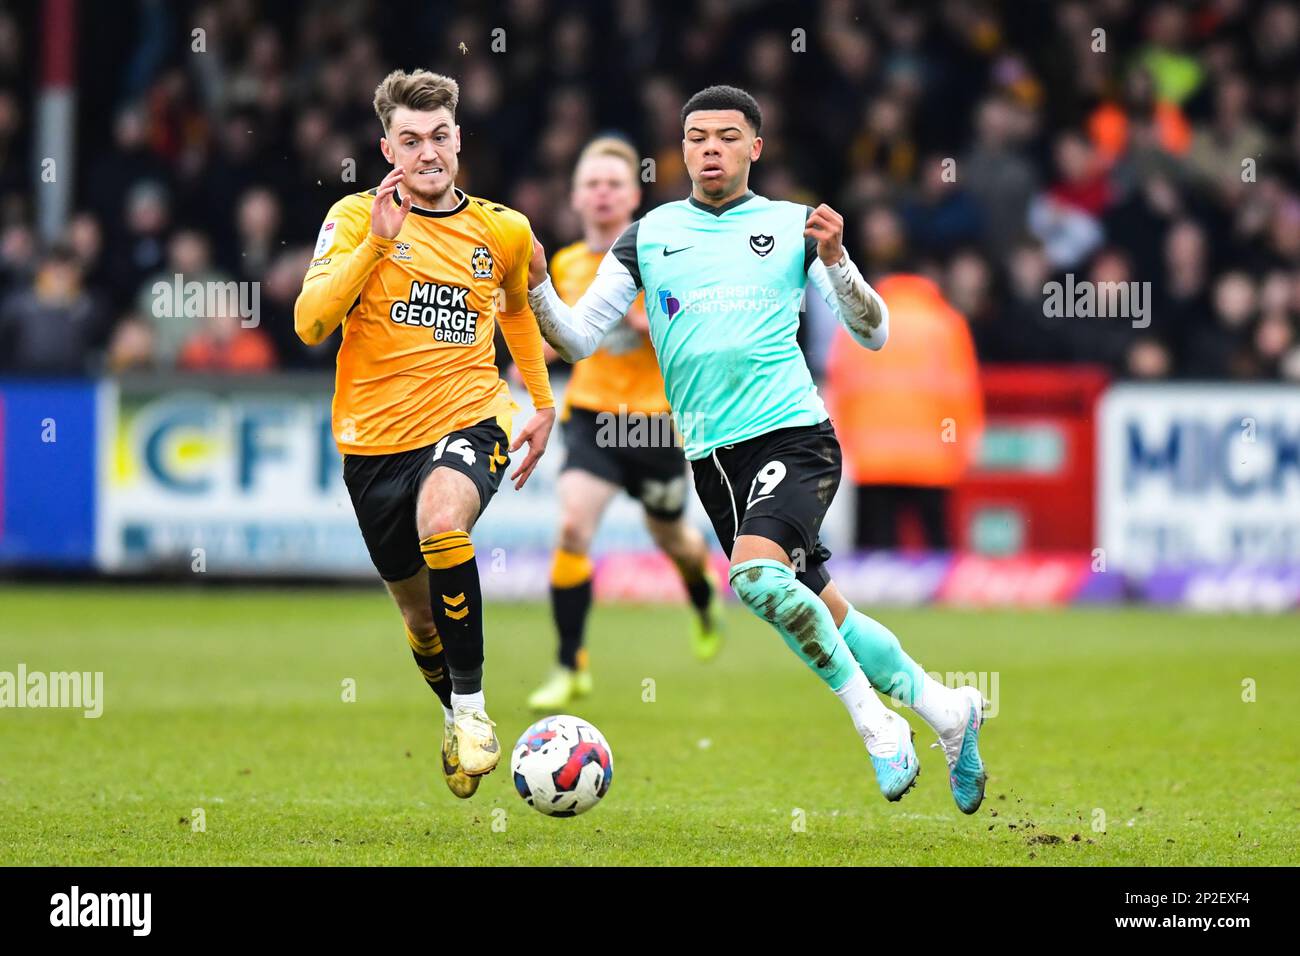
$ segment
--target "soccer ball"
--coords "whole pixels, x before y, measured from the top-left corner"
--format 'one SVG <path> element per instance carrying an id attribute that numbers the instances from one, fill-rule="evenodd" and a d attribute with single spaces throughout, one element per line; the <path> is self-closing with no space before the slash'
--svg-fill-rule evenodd
<path id="1" fill-rule="evenodd" d="M 516 789 L 525 802 L 546 816 L 571 817 L 589 810 L 605 796 L 612 779 L 613 763 L 612 752 L 600 731 L 588 722 L 574 716 L 556 715 L 541 719 L 528 728 L 520 737 L 513 750 L 511 768 Z"/>

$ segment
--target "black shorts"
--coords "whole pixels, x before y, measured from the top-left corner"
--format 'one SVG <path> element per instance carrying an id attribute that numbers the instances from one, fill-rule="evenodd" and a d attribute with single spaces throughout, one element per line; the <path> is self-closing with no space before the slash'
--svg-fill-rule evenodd
<path id="1" fill-rule="evenodd" d="M 751 439 L 716 449 L 711 455 L 691 462 L 696 490 L 728 557 L 738 534 L 755 534 L 776 542 L 790 557 L 798 579 L 818 594 L 831 579 L 823 566 L 831 554 L 817 535 L 841 478 L 841 449 L 829 419 L 819 425 L 782 428 Z"/>
<path id="2" fill-rule="evenodd" d="M 419 491 L 427 476 L 436 468 L 449 467 L 469 477 L 480 492 L 480 514 L 496 492 L 509 465 L 509 437 L 494 417 L 451 433 L 431 445 L 399 453 L 373 455 L 345 454 L 343 476 L 371 559 L 384 581 L 404 581 L 426 567 L 421 551 L 415 515 Z"/>
<path id="3" fill-rule="evenodd" d="M 683 516 L 686 500 L 686 467 L 684 453 L 676 439 L 669 414 L 643 415 L 636 413 L 618 413 L 572 408 L 563 426 L 566 449 L 566 459 L 562 470 L 578 469 L 588 472 L 625 489 L 630 496 L 641 502 L 647 513 L 660 520 L 673 521 Z"/>

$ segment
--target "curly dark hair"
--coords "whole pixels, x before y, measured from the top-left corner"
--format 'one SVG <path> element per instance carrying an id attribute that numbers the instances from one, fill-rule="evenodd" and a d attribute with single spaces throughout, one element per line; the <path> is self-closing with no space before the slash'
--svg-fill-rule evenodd
<path id="1" fill-rule="evenodd" d="M 694 111 L 705 110 L 736 110 L 742 113 L 756 134 L 760 131 L 762 119 L 760 107 L 752 95 L 742 89 L 727 85 L 714 85 L 695 93 L 684 105 L 681 112 L 681 120 L 684 127 L 688 115 Z"/>

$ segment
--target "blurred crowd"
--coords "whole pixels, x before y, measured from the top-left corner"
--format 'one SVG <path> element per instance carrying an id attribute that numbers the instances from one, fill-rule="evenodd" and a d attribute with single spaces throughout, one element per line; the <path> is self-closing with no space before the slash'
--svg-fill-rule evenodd
<path id="1" fill-rule="evenodd" d="M 484 13 L 480 5 L 331 0 L 296 3 L 136 1 L 80 4 L 76 209 L 62 237 L 43 243 L 33 229 L 39 167 L 31 160 L 39 45 L 26 5 L 0 10 L 0 369 L 53 372 L 169 369 L 258 371 L 331 366 L 336 343 L 309 350 L 293 336 L 292 309 L 320 222 L 334 199 L 377 183 L 384 173 L 371 101 L 376 83 L 395 66 L 450 72 L 461 81 L 462 187 L 522 210 L 550 252 L 579 235 L 567 198 L 572 163 L 584 143 L 599 132 L 620 131 L 653 163 L 645 207 L 686 196 L 678 109 L 695 89 L 720 81 L 748 87 L 763 105 L 765 146 L 753 187 L 770 197 L 832 204 L 846 216 L 848 248 L 874 281 L 897 271 L 929 276 L 969 323 L 981 362 L 1088 362 L 1130 378 L 1300 379 L 1300 5 L 1282 0 L 1177 2 L 1122 0 L 765 3 L 740 0 L 569 2 L 512 0 Z M 188 280 L 260 282 L 260 323 L 249 329 L 234 316 L 158 317 L 152 289 L 178 273 Z M 1148 319 L 1048 315 L 1043 285 L 1068 275 L 1075 281 L 1149 283 Z"/>

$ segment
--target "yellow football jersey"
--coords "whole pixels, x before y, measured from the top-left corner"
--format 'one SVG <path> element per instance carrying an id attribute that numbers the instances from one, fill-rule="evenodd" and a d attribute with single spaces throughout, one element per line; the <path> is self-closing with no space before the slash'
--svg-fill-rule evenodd
<path id="1" fill-rule="evenodd" d="M 565 394 L 565 414 L 570 406 L 595 411 L 619 411 L 620 406 L 626 406 L 626 411 L 651 414 L 669 411 L 655 352 L 648 335 L 635 331 L 622 322 L 607 337 L 594 355 L 575 363 Z M 574 304 L 592 283 L 604 254 L 591 249 L 580 240 L 560 250 L 553 256 L 550 266 L 552 282 L 560 298 L 570 305 Z M 644 317 L 644 296 L 639 293 L 628 313 L 635 311 Z"/>
<path id="2" fill-rule="evenodd" d="M 342 324 L 343 341 L 338 353 L 332 418 L 334 434 L 341 453 L 391 454 L 432 444 L 450 432 L 498 415 L 508 425 L 516 406 L 495 365 L 494 331 L 497 314 L 527 312 L 527 267 L 533 249 L 528 219 L 512 209 L 456 191 L 459 202 L 449 210 L 411 209 L 391 249 L 373 269 Z M 304 308 L 310 308 L 314 282 L 325 286 L 324 277 L 369 236 L 374 189 L 345 197 L 333 205 L 321 231 L 304 283 Z"/>

